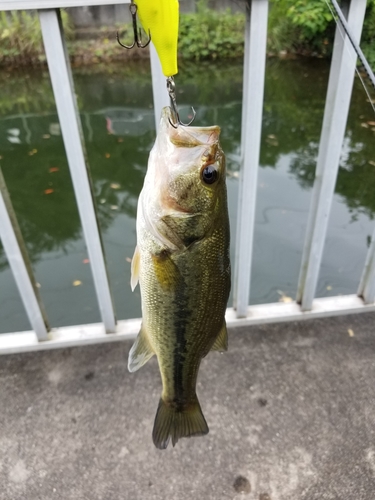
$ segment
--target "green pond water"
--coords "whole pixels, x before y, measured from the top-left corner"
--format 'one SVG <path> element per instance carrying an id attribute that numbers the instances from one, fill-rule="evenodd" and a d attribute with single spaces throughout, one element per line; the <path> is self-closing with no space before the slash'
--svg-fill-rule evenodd
<path id="1" fill-rule="evenodd" d="M 17 73 L 0 70 L 0 163 L 29 253 L 50 323 L 53 327 L 100 321 L 94 287 L 53 98 L 48 72 L 41 70 Z M 270 59 L 267 64 L 263 128 L 257 198 L 256 221 L 250 303 L 278 302 L 283 296 L 295 298 L 321 128 L 328 77 L 329 63 L 321 60 L 282 61 Z M 117 319 L 141 317 L 139 287 L 133 294 L 130 290 L 130 262 L 136 241 L 135 230 L 136 204 L 146 170 L 148 155 L 155 137 L 150 71 L 147 61 L 98 69 L 74 69 L 74 78 L 103 238 Z M 374 227 L 375 199 L 375 126 L 367 123 L 375 120 L 375 116 L 358 81 L 356 80 L 317 291 L 317 297 L 355 293 L 357 288 Z M 242 65 L 227 63 L 223 65 L 183 65 L 177 78 L 178 102 L 182 110 L 192 104 L 197 111 L 196 125 L 219 124 L 222 128 L 222 145 L 228 157 L 228 189 L 232 239 L 231 253 L 234 254 L 238 189 L 238 157 L 240 146 L 242 83 Z M 4 252 L 0 244 L 0 332 L 28 330 L 30 326 Z"/>

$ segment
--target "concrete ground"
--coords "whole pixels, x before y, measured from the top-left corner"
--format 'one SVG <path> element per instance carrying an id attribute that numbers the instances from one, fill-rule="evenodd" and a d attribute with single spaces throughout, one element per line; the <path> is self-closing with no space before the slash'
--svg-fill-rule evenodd
<path id="1" fill-rule="evenodd" d="M 161 387 L 156 358 L 134 374 L 129 374 L 125 363 L 131 342 L 0 357 L 0 500 L 194 500 L 248 499 L 255 500 L 375 500 L 375 313 L 359 315 L 295 323 L 258 326 L 230 332 L 230 347 L 227 354 L 211 353 L 203 362 L 200 373 L 198 393 L 210 430 L 208 436 L 181 440 L 174 449 L 156 450 L 150 438 Z"/>

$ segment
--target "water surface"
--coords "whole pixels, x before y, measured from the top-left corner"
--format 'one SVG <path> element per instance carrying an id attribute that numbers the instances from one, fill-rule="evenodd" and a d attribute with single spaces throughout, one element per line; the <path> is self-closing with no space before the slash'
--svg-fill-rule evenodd
<path id="1" fill-rule="evenodd" d="M 90 268 L 48 75 L 44 70 L 10 74 L 3 69 L 0 73 L 0 163 L 33 265 L 50 323 L 54 326 L 88 323 L 100 321 Z M 280 61 L 270 59 L 267 65 L 263 128 L 257 200 L 256 226 L 250 302 L 254 304 L 278 301 L 295 296 L 321 128 L 328 77 L 329 63 L 321 60 Z M 130 292 L 130 260 L 134 251 L 136 206 L 146 169 L 148 155 L 155 137 L 149 64 L 140 62 L 133 65 L 108 67 L 104 70 L 74 69 L 74 78 L 104 243 L 117 319 L 136 317 L 141 315 L 139 289 Z M 370 124 L 375 118 L 362 90 L 356 81 L 317 292 L 317 297 L 355 293 L 374 227 L 375 197 L 375 127 Z M 197 111 L 196 125 L 219 124 L 222 128 L 222 145 L 228 157 L 228 188 L 232 238 L 232 257 L 234 252 L 237 207 L 242 88 L 242 65 L 228 63 L 224 65 L 182 65 L 177 81 L 178 101 L 181 107 L 193 105 Z M 26 330 L 30 327 L 4 253 L 0 245 L 0 332 Z"/>

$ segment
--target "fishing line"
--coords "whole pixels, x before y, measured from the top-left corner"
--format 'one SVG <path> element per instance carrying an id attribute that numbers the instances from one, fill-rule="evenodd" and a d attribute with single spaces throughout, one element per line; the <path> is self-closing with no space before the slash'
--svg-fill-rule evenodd
<path id="1" fill-rule="evenodd" d="M 352 46 L 365 70 L 367 75 L 375 90 L 375 76 L 366 58 L 361 49 L 355 40 L 347 23 L 342 13 L 340 8 L 335 0 L 329 0 L 332 2 L 335 12 L 333 11 L 331 6 L 328 0 L 325 0 L 328 7 L 337 25 L 337 27 L 343 39 L 345 39 L 345 32 L 348 37 L 349 41 L 351 42 Z M 365 91 L 371 106 L 375 113 L 375 104 L 372 98 L 365 82 L 357 67 L 356 66 L 355 70 L 360 80 Z M 345 47 L 351 58 L 352 54 L 345 43 Z M 335 15 L 336 14 L 340 21 L 339 23 Z"/>

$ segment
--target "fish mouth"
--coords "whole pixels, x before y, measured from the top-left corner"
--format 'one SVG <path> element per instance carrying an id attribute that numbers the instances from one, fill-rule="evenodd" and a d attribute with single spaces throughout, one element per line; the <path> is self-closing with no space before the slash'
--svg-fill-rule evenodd
<path id="1" fill-rule="evenodd" d="M 218 142 L 221 130 L 217 125 L 206 127 L 190 126 L 180 125 L 176 128 L 172 126 L 170 122 L 171 114 L 171 110 L 169 106 L 163 108 L 162 113 L 162 121 L 164 125 L 168 130 L 167 134 L 171 143 L 178 147 L 187 148 L 192 148 L 204 145 L 209 146 L 217 143 Z"/>

